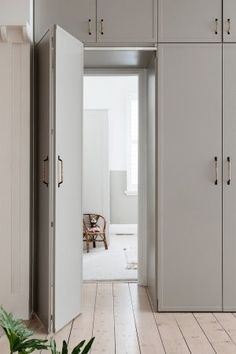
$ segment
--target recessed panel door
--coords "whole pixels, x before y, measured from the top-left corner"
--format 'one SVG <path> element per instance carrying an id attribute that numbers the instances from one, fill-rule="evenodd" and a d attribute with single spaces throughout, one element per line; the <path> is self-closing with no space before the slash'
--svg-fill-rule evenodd
<path id="1" fill-rule="evenodd" d="M 223 21 L 223 38 L 224 42 L 236 42 L 236 2 L 233 0 L 224 0 L 223 3 L 223 12 L 224 16 Z"/>
<path id="2" fill-rule="evenodd" d="M 158 274 L 158 295 L 159 311 L 216 311 L 222 309 L 222 192 L 221 177 L 222 123 L 221 96 L 222 92 L 221 67 L 221 45 L 215 44 L 209 46 L 205 44 L 164 44 L 159 46 L 158 53 L 158 130 Z"/>
<path id="3" fill-rule="evenodd" d="M 221 25 L 222 9 L 221 0 L 180 0 L 176 1 L 170 0 L 158 0 L 158 42 L 220 42 L 222 37 Z"/>
<path id="4" fill-rule="evenodd" d="M 37 43 L 51 25 L 57 24 L 83 42 L 96 42 L 96 0 L 35 0 L 35 38 Z"/>
<path id="5" fill-rule="evenodd" d="M 225 311 L 236 311 L 236 284 L 234 280 L 236 272 L 236 255 L 235 257 L 236 244 L 236 182 L 235 178 L 236 174 L 236 94 L 236 44 L 225 44 L 223 47 L 224 56 L 223 57 L 224 79 L 223 94 L 224 110 L 223 124 L 224 128 L 223 143 L 223 164 L 224 168 L 223 183 L 223 267 L 223 306 Z"/>
<path id="6" fill-rule="evenodd" d="M 152 42 L 156 42 L 157 34 L 156 24 L 157 16 L 157 0 L 97 0 L 97 38 L 98 42 L 111 43 L 133 43 Z"/>

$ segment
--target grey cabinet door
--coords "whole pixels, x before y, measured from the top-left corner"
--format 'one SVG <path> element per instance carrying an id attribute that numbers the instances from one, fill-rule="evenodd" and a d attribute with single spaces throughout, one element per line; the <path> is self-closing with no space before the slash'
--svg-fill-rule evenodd
<path id="1" fill-rule="evenodd" d="M 177 0 L 179 1 L 171 0 L 158 0 L 158 42 L 220 42 L 222 37 L 221 28 L 222 9 L 221 0 Z"/>
<path id="2" fill-rule="evenodd" d="M 156 83 L 157 61 L 156 56 L 152 58 L 152 59 L 147 69 L 147 119 L 147 172 L 148 170 L 147 179 L 147 256 L 147 287 L 152 306 L 155 311 L 157 310 L 157 216 L 157 203 L 156 182 L 157 178 L 156 163 L 156 141 L 157 123 L 156 119 L 157 115 L 156 108 Z"/>
<path id="3" fill-rule="evenodd" d="M 56 24 L 60 25 L 61 27 L 80 40 L 85 43 L 90 42 L 96 42 L 96 0 L 49 0 L 35 0 L 35 36 L 36 42 L 39 41 L 44 34 L 51 25 Z"/>
<path id="4" fill-rule="evenodd" d="M 156 23 L 157 11 L 157 0 L 97 0 L 97 36 L 98 42 L 115 43 L 132 43 L 155 42 L 157 35 Z"/>
<path id="5" fill-rule="evenodd" d="M 225 44 L 223 48 L 224 54 L 224 84 L 223 88 L 224 110 L 224 130 L 223 160 L 224 164 L 223 187 L 223 211 L 224 215 L 223 232 L 223 296 L 223 306 L 225 311 L 236 311 L 236 284 L 235 280 L 236 268 L 236 258 L 235 254 L 236 246 L 236 181 L 235 177 L 236 175 L 236 98 L 236 44 Z"/>
<path id="6" fill-rule="evenodd" d="M 221 154 L 222 112 L 221 107 L 222 79 L 221 58 L 222 52 L 220 44 L 164 44 L 159 46 L 158 73 L 158 209 L 158 293 L 159 311 L 213 311 L 222 309 L 222 197 Z M 216 166 L 215 156 L 219 160 Z"/>
<path id="7" fill-rule="evenodd" d="M 224 16 L 223 21 L 223 38 L 224 42 L 236 42 L 236 1 L 234 0 L 224 0 L 223 3 L 223 12 Z"/>

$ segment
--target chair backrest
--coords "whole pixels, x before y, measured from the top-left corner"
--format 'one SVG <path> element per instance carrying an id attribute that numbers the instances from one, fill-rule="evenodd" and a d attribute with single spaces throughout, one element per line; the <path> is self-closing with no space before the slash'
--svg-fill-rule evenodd
<path id="1" fill-rule="evenodd" d="M 92 213 L 90 214 L 84 214 L 83 217 L 83 225 L 84 229 L 87 229 L 93 227 L 94 225 L 91 221 L 94 219 L 96 219 L 96 226 L 99 226 L 101 230 L 105 231 L 106 227 L 106 221 L 104 217 L 101 215 Z"/>

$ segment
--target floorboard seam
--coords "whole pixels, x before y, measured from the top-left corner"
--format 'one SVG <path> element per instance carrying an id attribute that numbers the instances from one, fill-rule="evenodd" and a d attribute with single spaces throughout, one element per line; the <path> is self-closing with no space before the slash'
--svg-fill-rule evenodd
<path id="1" fill-rule="evenodd" d="M 157 321 L 155 317 L 151 301 L 147 291 L 147 289 L 145 286 L 145 290 L 148 300 L 151 310 L 155 323 L 160 339 L 163 347 L 164 352 L 167 353 L 165 347 L 160 331 L 158 325 Z"/>
<path id="2" fill-rule="evenodd" d="M 200 323 L 196 317 L 194 312 L 193 314 L 192 312 L 193 316 L 201 329 L 207 340 L 211 346 L 215 353 L 217 353 L 217 352 L 214 347 L 210 340 L 209 339 L 206 333 L 202 327 Z"/>

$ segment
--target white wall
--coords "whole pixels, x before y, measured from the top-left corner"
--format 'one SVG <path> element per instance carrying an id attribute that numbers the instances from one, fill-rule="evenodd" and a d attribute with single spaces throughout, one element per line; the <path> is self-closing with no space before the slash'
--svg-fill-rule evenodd
<path id="1" fill-rule="evenodd" d="M 91 109 L 108 109 L 109 129 L 109 167 L 111 171 L 125 171 L 127 164 L 127 104 L 128 106 L 127 96 L 131 95 L 135 97 L 137 93 L 138 78 L 134 76 L 118 76 L 114 77 L 108 76 L 99 77 L 93 76 L 86 76 L 84 80 L 84 109 L 88 110 Z"/>
<path id="2" fill-rule="evenodd" d="M 137 224 L 137 196 L 128 196 L 124 193 L 127 188 L 126 182 L 127 170 L 127 133 L 129 108 L 130 99 L 136 99 L 138 94 L 138 76 L 86 76 L 84 82 L 84 106 L 85 110 L 93 110 L 106 109 L 108 113 L 109 129 L 109 158 L 110 180 L 110 220 L 112 224 Z M 84 137 L 86 140 L 90 137 Z"/>
<path id="3" fill-rule="evenodd" d="M 25 22 L 31 23 L 32 25 L 33 19 L 33 0 L 0 0 L 0 24 L 3 25 L 22 25 L 27 23 Z"/>

